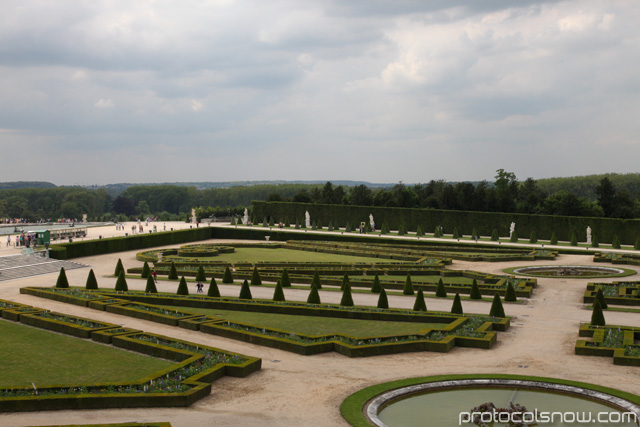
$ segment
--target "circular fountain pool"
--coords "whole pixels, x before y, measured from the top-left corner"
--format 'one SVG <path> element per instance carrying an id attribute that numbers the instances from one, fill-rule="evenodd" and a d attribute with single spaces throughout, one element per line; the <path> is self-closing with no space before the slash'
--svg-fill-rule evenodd
<path id="1" fill-rule="evenodd" d="M 527 276 L 540 277 L 584 278 L 620 277 L 635 274 L 636 272 L 632 270 L 614 267 L 587 266 L 567 265 L 547 265 L 545 266 L 530 266 L 510 268 L 503 270 L 507 273 Z"/>

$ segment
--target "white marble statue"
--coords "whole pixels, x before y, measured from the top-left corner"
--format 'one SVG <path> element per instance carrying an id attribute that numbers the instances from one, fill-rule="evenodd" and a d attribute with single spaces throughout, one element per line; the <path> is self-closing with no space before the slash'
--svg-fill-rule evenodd
<path id="1" fill-rule="evenodd" d="M 510 225 L 510 232 L 509 230 L 510 235 L 509 237 L 511 238 L 513 233 L 515 230 L 515 224 L 516 226 L 515 222 L 512 222 Z"/>
<path id="2" fill-rule="evenodd" d="M 586 230 L 587 242 L 587 244 L 591 244 L 592 242 L 592 236 L 591 234 L 592 230 L 589 225 Z"/>
<path id="3" fill-rule="evenodd" d="M 244 209 L 243 224 L 246 225 L 247 225 L 249 221 L 248 209 L 246 208 Z"/>
<path id="4" fill-rule="evenodd" d="M 194 208 L 192 208 L 191 213 L 191 221 L 194 225 L 197 221 L 196 212 Z"/>
<path id="5" fill-rule="evenodd" d="M 305 214 L 305 224 L 306 228 L 310 228 L 311 226 L 311 222 L 310 215 L 308 211 L 306 211 Z"/>
<path id="6" fill-rule="evenodd" d="M 375 225 L 374 218 L 372 214 L 370 214 L 369 217 L 370 225 L 372 230 L 375 230 Z"/>

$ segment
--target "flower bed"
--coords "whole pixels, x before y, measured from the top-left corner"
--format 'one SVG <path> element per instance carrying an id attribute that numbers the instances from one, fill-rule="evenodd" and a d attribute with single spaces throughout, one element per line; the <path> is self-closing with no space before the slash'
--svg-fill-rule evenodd
<path id="1" fill-rule="evenodd" d="M 613 357 L 613 363 L 617 365 L 640 366 L 640 346 L 634 344 L 636 340 L 640 339 L 640 328 L 636 327 L 612 325 L 602 326 L 593 326 L 590 324 L 584 324 L 580 326 L 579 337 L 591 337 L 591 340 L 578 340 L 575 347 L 575 354 L 608 357 Z"/>

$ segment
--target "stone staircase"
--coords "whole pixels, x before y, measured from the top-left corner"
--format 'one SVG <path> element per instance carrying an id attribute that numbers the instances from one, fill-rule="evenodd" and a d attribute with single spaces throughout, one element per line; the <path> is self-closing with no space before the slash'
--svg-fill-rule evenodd
<path id="1" fill-rule="evenodd" d="M 31 255 L 16 255 L 0 257 L 0 282 L 39 275 L 59 272 L 63 266 L 66 270 L 88 267 L 89 266 L 69 261 L 64 261 L 43 257 L 39 254 Z"/>

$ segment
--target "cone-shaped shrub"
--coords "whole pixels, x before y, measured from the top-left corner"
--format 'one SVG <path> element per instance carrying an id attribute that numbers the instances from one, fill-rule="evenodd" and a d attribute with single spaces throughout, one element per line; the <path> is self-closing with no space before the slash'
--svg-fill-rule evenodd
<path id="1" fill-rule="evenodd" d="M 490 310 L 489 315 L 495 317 L 505 317 L 505 313 L 504 310 L 500 297 L 499 293 L 495 293 L 492 304 Z"/>
<path id="2" fill-rule="evenodd" d="M 477 237 L 479 238 L 479 236 L 478 232 L 476 228 L 473 228 L 472 231 L 471 238 L 474 239 Z"/>
<path id="3" fill-rule="evenodd" d="M 439 279 L 437 287 L 435 296 L 437 297 L 446 298 L 447 296 L 447 294 L 442 279 Z"/>
<path id="4" fill-rule="evenodd" d="M 179 283 L 177 290 L 177 295 L 189 295 L 189 292 L 186 280 L 184 276 L 182 276 Z"/>
<path id="5" fill-rule="evenodd" d="M 254 215 L 252 219 L 252 226 L 257 226 L 259 224 L 258 221 L 257 216 Z"/>
<path id="6" fill-rule="evenodd" d="M 311 282 L 311 286 L 315 286 L 318 289 L 322 289 L 322 287 L 319 275 L 317 268 L 314 272 L 314 275 Z"/>
<path id="7" fill-rule="evenodd" d="M 124 292 L 128 291 L 128 287 L 125 276 L 124 271 L 121 271 L 119 275 L 118 276 L 115 287 L 116 292 L 117 291 L 124 291 Z"/>
<path id="8" fill-rule="evenodd" d="M 313 220 L 312 224 L 312 228 L 310 229 L 314 230 L 317 230 L 317 224 L 316 220 Z"/>
<path id="9" fill-rule="evenodd" d="M 86 289 L 98 289 L 98 285 L 96 277 L 94 273 L 93 269 L 91 269 L 88 275 L 85 286 Z"/>
<path id="10" fill-rule="evenodd" d="M 212 277 L 210 283 L 207 295 L 211 297 L 221 297 L 220 293 L 215 277 Z"/>
<path id="11" fill-rule="evenodd" d="M 442 237 L 442 232 L 440 227 L 438 226 L 436 226 L 434 230 L 434 238 L 437 238 Z"/>
<path id="12" fill-rule="evenodd" d="M 228 284 L 232 284 L 234 280 L 231 272 L 230 268 L 227 266 L 224 273 L 222 283 Z"/>
<path id="13" fill-rule="evenodd" d="M 557 245 L 558 243 L 557 235 L 556 235 L 555 231 L 551 233 L 550 244 L 553 245 Z"/>
<path id="14" fill-rule="evenodd" d="M 518 242 L 518 234 L 516 230 L 514 230 L 511 235 L 510 240 L 510 242 Z"/>
<path id="15" fill-rule="evenodd" d="M 476 279 L 473 279 L 472 286 L 470 292 L 470 299 L 478 300 L 483 298 L 482 297 L 482 296 Z"/>
<path id="16" fill-rule="evenodd" d="M 64 267 L 63 266 L 60 270 L 59 275 L 56 282 L 56 288 L 69 288 L 69 284 L 68 281 Z"/>
<path id="17" fill-rule="evenodd" d="M 594 326 L 605 326 L 606 324 L 602 308 L 599 301 L 595 300 L 593 307 L 593 310 L 591 320 L 591 325 Z"/>
<path id="18" fill-rule="evenodd" d="M 499 241 L 499 234 L 497 229 L 493 229 L 491 236 L 491 241 Z"/>
<path id="19" fill-rule="evenodd" d="M 317 230 L 321 230 L 323 229 L 322 224 L 322 223 L 319 219 L 316 224 L 316 228 Z"/>
<path id="20" fill-rule="evenodd" d="M 342 296 L 340 304 L 342 306 L 354 306 L 354 304 L 351 292 L 351 288 L 349 282 L 347 282 L 344 287 Z"/>
<path id="21" fill-rule="evenodd" d="M 378 275 L 376 274 L 373 281 L 371 289 L 372 294 L 373 293 L 377 293 L 381 292 L 381 288 L 382 289 Z"/>
<path id="22" fill-rule="evenodd" d="M 262 284 L 261 278 L 257 268 L 258 267 L 254 266 L 251 279 L 251 286 L 261 286 Z"/>
<path id="23" fill-rule="evenodd" d="M 463 314 L 463 310 L 459 293 L 456 293 L 454 299 L 451 310 L 452 315 L 453 314 L 457 314 L 461 315 Z"/>
<path id="24" fill-rule="evenodd" d="M 352 231 L 351 226 L 349 222 L 347 222 L 345 228 L 345 232 L 349 233 L 350 232 Z"/>
<path id="25" fill-rule="evenodd" d="M 427 311 L 426 303 L 425 302 L 423 292 L 421 288 L 419 288 L 416 295 L 416 299 L 414 303 L 413 310 L 414 311 Z"/>
<path id="26" fill-rule="evenodd" d="M 114 272 L 114 276 L 118 276 L 120 273 L 120 271 L 123 271 L 124 273 L 124 269 L 123 264 L 120 258 L 119 258 L 116 265 Z"/>
<path id="27" fill-rule="evenodd" d="M 573 231 L 570 235 L 570 245 L 572 246 L 576 246 L 578 245 L 577 240 L 576 233 L 574 232 Z"/>
<path id="28" fill-rule="evenodd" d="M 634 246 L 634 250 L 640 250 L 640 237 L 638 237 L 635 241 Z M 595 236 L 594 237 L 595 239 Z"/>
<path id="29" fill-rule="evenodd" d="M 382 225 L 381 230 L 381 234 L 384 235 L 390 234 L 389 233 L 389 226 L 387 222 L 384 222 Z"/>
<path id="30" fill-rule="evenodd" d="M 281 280 L 282 287 L 291 287 L 291 283 L 290 278 L 286 269 L 283 269 L 281 275 L 280 282 Z"/>
<path id="31" fill-rule="evenodd" d="M 200 265 L 197 271 L 195 279 L 199 282 L 203 282 L 206 281 L 206 277 L 204 269 L 202 265 Z"/>
<path id="32" fill-rule="evenodd" d="M 286 228 L 290 228 L 290 223 L 288 215 L 287 217 L 286 215 L 283 225 Z"/>
<path id="33" fill-rule="evenodd" d="M 371 226 L 369 222 L 366 222 L 364 231 L 367 233 L 371 233 L 372 231 Z"/>
<path id="34" fill-rule="evenodd" d="M 301 228 L 299 220 L 296 218 L 295 226 L 294 227 L 295 229 L 299 229 Z"/>
<path id="35" fill-rule="evenodd" d="M 453 232 L 453 236 L 451 236 L 455 239 L 457 239 L 461 237 L 459 232 L 458 227 L 454 227 Z"/>
<path id="36" fill-rule="evenodd" d="M 311 286 L 311 290 L 309 295 L 307 299 L 307 303 L 310 304 L 320 304 L 321 302 L 318 290 L 315 286 Z"/>
<path id="37" fill-rule="evenodd" d="M 412 284 L 411 276 L 408 274 L 406 278 L 405 283 L 403 290 L 403 294 L 406 295 L 413 295 L 415 294 L 413 285 Z"/>
<path id="38" fill-rule="evenodd" d="M 274 225 L 274 221 L 273 216 L 272 216 L 269 221 L 269 224 L 267 224 L 271 227 L 275 226 Z"/>
<path id="39" fill-rule="evenodd" d="M 591 246 L 595 248 L 597 248 L 599 247 L 599 243 L 596 235 L 593 235 L 592 240 Z"/>
<path id="40" fill-rule="evenodd" d="M 157 290 L 155 282 L 152 276 L 150 275 L 147 277 L 145 291 L 147 293 L 157 293 Z"/>
<path id="41" fill-rule="evenodd" d="M 178 280 L 178 275 L 176 267 L 174 262 L 172 260 L 168 276 L 169 281 L 170 280 Z"/>
<path id="42" fill-rule="evenodd" d="M 398 235 L 401 236 L 407 235 L 406 234 L 406 227 L 404 223 L 401 223 L 398 230 Z"/>
<path id="43" fill-rule="evenodd" d="M 141 278 L 147 278 L 150 274 L 151 273 L 150 268 L 147 262 L 145 262 L 143 266 L 141 274 Z"/>
<path id="44" fill-rule="evenodd" d="M 268 221 L 266 215 L 263 219 L 262 226 L 264 227 L 268 227 Z"/>
<path id="45" fill-rule="evenodd" d="M 530 235 L 529 243 L 537 243 L 538 240 L 537 239 L 536 232 L 534 231 L 532 231 Z"/>
<path id="46" fill-rule="evenodd" d="M 341 286 L 341 290 L 343 290 L 344 292 L 345 287 L 350 284 L 348 275 L 345 273 L 342 280 Z"/>
<path id="47" fill-rule="evenodd" d="M 505 301 L 509 302 L 513 302 L 517 301 L 517 299 L 515 289 L 511 282 L 508 282 L 506 289 L 505 296 Z"/>
<path id="48" fill-rule="evenodd" d="M 388 309 L 389 307 L 388 300 L 386 292 L 384 288 L 382 288 L 380 292 L 377 304 L 377 308 L 384 309 Z"/>
<path id="49" fill-rule="evenodd" d="M 615 249 L 621 249 L 620 241 L 618 236 L 616 234 L 613 239 L 612 246 Z"/>
<path id="50" fill-rule="evenodd" d="M 239 296 L 240 299 L 252 299 L 252 295 L 250 289 L 248 281 L 245 279 L 242 284 Z"/>
<path id="51" fill-rule="evenodd" d="M 285 301 L 285 296 L 284 294 L 282 285 L 280 280 L 278 280 L 275 288 L 273 297 L 273 301 Z"/>
<path id="52" fill-rule="evenodd" d="M 328 231 L 334 231 L 334 227 L 332 221 L 330 221 L 328 227 Z"/>
<path id="53" fill-rule="evenodd" d="M 606 309 L 608 308 L 608 304 L 606 302 L 605 297 L 603 293 L 602 288 L 599 288 L 596 294 L 595 299 L 600 302 L 601 307 L 602 309 Z"/>
<path id="54" fill-rule="evenodd" d="M 421 226 L 419 225 L 418 224 L 416 231 L 416 237 L 420 237 L 424 236 L 424 233 Z"/>

